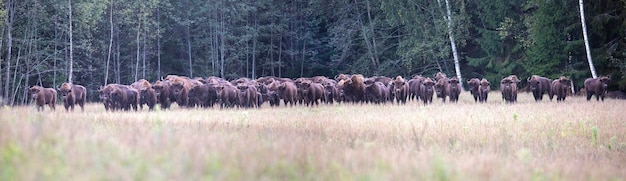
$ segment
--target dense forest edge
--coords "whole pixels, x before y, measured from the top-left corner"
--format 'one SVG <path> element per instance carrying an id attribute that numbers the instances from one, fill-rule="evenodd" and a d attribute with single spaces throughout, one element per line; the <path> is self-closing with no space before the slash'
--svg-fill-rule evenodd
<path id="1" fill-rule="evenodd" d="M 58 87 L 68 81 L 85 86 L 88 92 L 94 92 L 104 85 L 112 83 L 130 84 L 140 79 L 146 79 L 152 82 L 168 75 L 180 75 L 190 77 L 203 77 L 216 76 L 231 80 L 243 77 L 254 79 L 264 76 L 271 76 L 291 78 L 321 76 L 333 77 L 339 74 L 362 74 L 366 76 L 411 77 L 416 74 L 431 78 L 437 71 L 451 76 L 456 75 L 451 39 L 455 42 L 462 79 L 483 78 L 497 83 L 505 76 L 516 74 L 523 80 L 519 86 L 525 87 L 525 79 L 534 74 L 554 79 L 563 75 L 573 82 L 575 92 L 581 90 L 585 79 L 592 77 L 586 56 L 578 0 L 504 0 L 490 1 L 468 0 L 365 0 L 343 1 L 319 0 L 309 1 L 295 0 L 283 1 L 261 0 L 244 1 L 236 0 L 201 1 L 195 0 L 18 0 L 0 1 L 0 89 L 0 97 L 11 106 L 29 103 L 27 91 L 30 86 Z M 611 76 L 609 91 L 626 91 L 626 0 L 585 0 L 584 9 L 592 57 L 598 76 Z M 98 101 L 98 94 L 87 93 L 89 101 Z"/>

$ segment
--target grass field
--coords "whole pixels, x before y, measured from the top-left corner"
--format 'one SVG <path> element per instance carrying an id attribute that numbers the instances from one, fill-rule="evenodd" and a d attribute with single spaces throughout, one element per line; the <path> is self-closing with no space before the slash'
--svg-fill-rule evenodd
<path id="1" fill-rule="evenodd" d="M 625 180 L 626 173 L 626 101 L 609 99 L 604 102 L 585 101 L 583 97 L 568 97 L 564 103 L 546 101 L 535 103 L 531 94 L 523 93 L 519 95 L 519 103 L 512 105 L 502 103 L 498 92 L 491 92 L 489 103 L 477 105 L 466 91 L 458 104 L 443 104 L 439 101 L 427 106 L 413 101 L 405 105 L 323 105 L 312 108 L 301 106 L 242 110 L 196 109 L 147 112 L 105 112 L 101 104 L 95 103 L 88 105 L 85 112 L 66 113 L 60 105 L 55 113 L 46 108 L 45 112 L 38 113 L 33 105 L 0 109 L 0 180 Z"/>

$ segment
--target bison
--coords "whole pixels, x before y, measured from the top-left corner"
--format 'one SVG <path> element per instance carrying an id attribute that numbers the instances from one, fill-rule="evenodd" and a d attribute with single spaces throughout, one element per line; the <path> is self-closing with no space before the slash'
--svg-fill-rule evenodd
<path id="1" fill-rule="evenodd" d="M 433 102 L 432 101 L 434 91 L 434 87 L 435 83 L 433 82 L 431 78 L 425 78 L 421 85 L 420 86 L 420 99 L 424 101 L 423 102 L 425 105 Z"/>
<path id="2" fill-rule="evenodd" d="M 516 83 L 510 78 L 512 77 L 506 77 L 501 80 L 500 89 L 502 94 L 502 98 L 505 102 L 510 103 L 514 103 L 516 102 L 517 88 Z"/>
<path id="3" fill-rule="evenodd" d="M 175 99 L 177 104 L 181 107 L 190 107 L 188 93 L 189 95 L 189 89 L 191 89 L 192 85 L 193 84 L 188 81 L 189 80 L 182 77 L 173 77 L 170 79 L 171 83 L 170 90 L 172 95 L 177 99 Z"/>
<path id="4" fill-rule="evenodd" d="M 296 85 L 292 82 L 282 82 L 278 87 L 277 94 L 280 99 L 282 99 L 285 105 L 285 106 L 289 104 L 291 106 L 295 105 L 297 100 L 297 89 Z"/>
<path id="5" fill-rule="evenodd" d="M 401 104 L 406 104 L 407 99 L 409 90 L 409 84 L 401 77 L 403 76 L 397 76 L 395 80 L 392 82 L 393 86 L 393 90 L 396 101 L 398 104 L 403 103 Z"/>
<path id="6" fill-rule="evenodd" d="M 462 88 L 460 82 L 456 77 L 453 77 L 449 79 L 448 82 L 446 89 L 446 96 L 447 94 L 450 98 L 450 102 L 454 102 L 454 103 L 458 102 L 459 96 L 461 92 Z"/>
<path id="7" fill-rule="evenodd" d="M 482 81 L 477 78 L 473 78 L 467 81 L 469 90 L 473 97 L 476 103 L 477 102 L 478 102 L 480 96 L 479 91 L 479 87 Z"/>
<path id="8" fill-rule="evenodd" d="M 562 76 L 561 77 L 553 81 L 552 81 L 550 94 L 549 96 L 551 101 L 553 98 L 555 94 L 556 96 L 557 101 L 565 101 L 566 96 L 567 96 L 569 84 L 569 80 L 566 77 Z"/>
<path id="9" fill-rule="evenodd" d="M 153 91 L 154 89 L 155 94 L 157 97 L 157 102 L 162 105 L 160 106 L 164 109 L 168 109 L 170 108 L 171 100 L 175 100 L 171 93 L 170 89 L 170 85 L 169 81 L 165 80 L 163 81 L 157 80 L 152 86 Z"/>
<path id="10" fill-rule="evenodd" d="M 138 109 L 138 105 L 140 96 L 138 91 L 132 87 L 123 85 L 124 86 L 120 86 L 113 90 L 110 94 L 110 100 L 113 105 L 114 105 L 118 108 L 128 111 L 132 108 L 135 111 L 139 110 Z"/>
<path id="11" fill-rule="evenodd" d="M 319 105 L 319 101 L 317 100 L 321 100 L 323 98 L 324 88 L 321 84 L 309 81 L 306 81 L 302 82 L 302 88 L 303 92 L 304 100 L 307 106 Z"/>
<path id="12" fill-rule="evenodd" d="M 241 92 L 238 93 L 239 103 L 240 107 L 250 108 L 254 107 L 258 107 L 257 94 L 258 92 L 256 87 L 255 86 L 248 83 L 240 83 L 237 85 L 237 89 Z"/>
<path id="13" fill-rule="evenodd" d="M 610 77 L 608 76 L 601 76 L 603 77 L 595 78 L 589 78 L 585 80 L 584 85 L 584 89 L 586 93 L 586 101 L 590 101 L 591 97 L 595 94 L 597 102 L 601 99 L 603 102 L 607 92 L 608 83 L 610 82 Z"/>
<path id="14" fill-rule="evenodd" d="M 87 91 L 85 87 L 84 86 L 68 83 L 63 83 L 58 90 L 58 92 L 60 92 L 62 100 L 63 100 L 66 111 L 70 111 L 68 110 L 74 111 L 75 104 L 77 104 L 81 107 L 81 111 L 84 111 L 84 106 L 86 99 L 86 95 Z"/>
<path id="15" fill-rule="evenodd" d="M 149 86 L 150 87 L 144 87 L 139 90 L 140 98 L 139 104 L 142 108 L 144 103 L 145 104 L 147 105 L 149 110 L 151 111 L 155 109 L 154 108 L 157 102 L 157 96 L 154 89 L 153 88 Z"/>
<path id="16" fill-rule="evenodd" d="M 484 103 L 487 101 L 488 96 L 490 89 L 490 82 L 483 78 L 480 82 L 478 89 L 479 98 L 479 102 Z"/>
<path id="17" fill-rule="evenodd" d="M 551 91 L 551 84 L 552 80 L 547 78 L 536 75 L 533 75 L 527 79 L 529 86 L 535 100 L 536 101 L 541 101 L 543 97 L 543 94 L 547 94 L 550 95 Z"/>
<path id="18" fill-rule="evenodd" d="M 238 104 L 239 98 L 239 90 L 233 85 L 229 83 L 223 83 L 225 84 L 220 84 L 216 87 L 216 91 L 219 97 L 220 101 L 220 108 L 231 108 Z"/>
<path id="19" fill-rule="evenodd" d="M 48 104 L 50 108 L 54 111 L 55 109 L 57 97 L 57 91 L 52 88 L 46 88 L 38 86 L 31 86 L 33 87 L 29 88 L 28 92 L 31 97 L 35 102 L 37 109 L 37 111 L 44 111 L 44 105 Z"/>
<path id="20" fill-rule="evenodd" d="M 434 88 L 438 98 L 441 98 L 443 103 L 445 103 L 447 95 L 446 92 L 446 88 L 447 88 L 449 83 L 449 79 L 445 77 L 440 77 L 435 84 Z"/>
<path id="21" fill-rule="evenodd" d="M 373 82 L 373 83 L 366 85 L 366 99 L 368 102 L 377 103 L 375 104 L 385 103 L 387 99 L 387 97 L 388 91 L 386 86 L 381 82 Z"/>

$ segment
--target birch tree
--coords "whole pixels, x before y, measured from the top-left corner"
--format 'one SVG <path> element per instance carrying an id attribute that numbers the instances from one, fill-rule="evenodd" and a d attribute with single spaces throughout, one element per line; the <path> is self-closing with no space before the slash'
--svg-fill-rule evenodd
<path id="1" fill-rule="evenodd" d="M 595 69 L 592 58 L 590 50 L 589 42 L 587 33 L 587 29 L 585 19 L 584 11 L 583 0 L 579 0 L 580 17 L 582 26 L 584 42 L 586 50 L 586 54 L 589 65 L 590 70 L 593 78 L 597 78 L 596 70 Z"/>

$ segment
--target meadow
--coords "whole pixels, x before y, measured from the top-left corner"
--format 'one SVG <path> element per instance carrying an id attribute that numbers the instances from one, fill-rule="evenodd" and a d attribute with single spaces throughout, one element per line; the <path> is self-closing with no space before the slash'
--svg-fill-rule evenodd
<path id="1" fill-rule="evenodd" d="M 548 101 L 535 102 L 529 93 L 520 93 L 517 104 L 504 104 L 498 92 L 492 92 L 487 104 L 474 103 L 468 92 L 463 92 L 459 103 L 453 104 L 434 100 L 432 105 L 425 106 L 420 102 L 411 101 L 405 105 L 334 104 L 315 107 L 302 106 L 272 108 L 265 104 L 261 109 L 181 109 L 177 107 L 167 111 L 106 112 L 100 103 L 90 103 L 83 112 L 66 113 L 60 104 L 54 113 L 47 108 L 44 112 L 37 112 L 34 106 L 5 107 L 0 110 L 0 180 L 625 180 L 626 173 L 626 101 L 609 99 L 604 102 L 587 101 L 582 97 L 568 97 L 565 102 Z"/>

